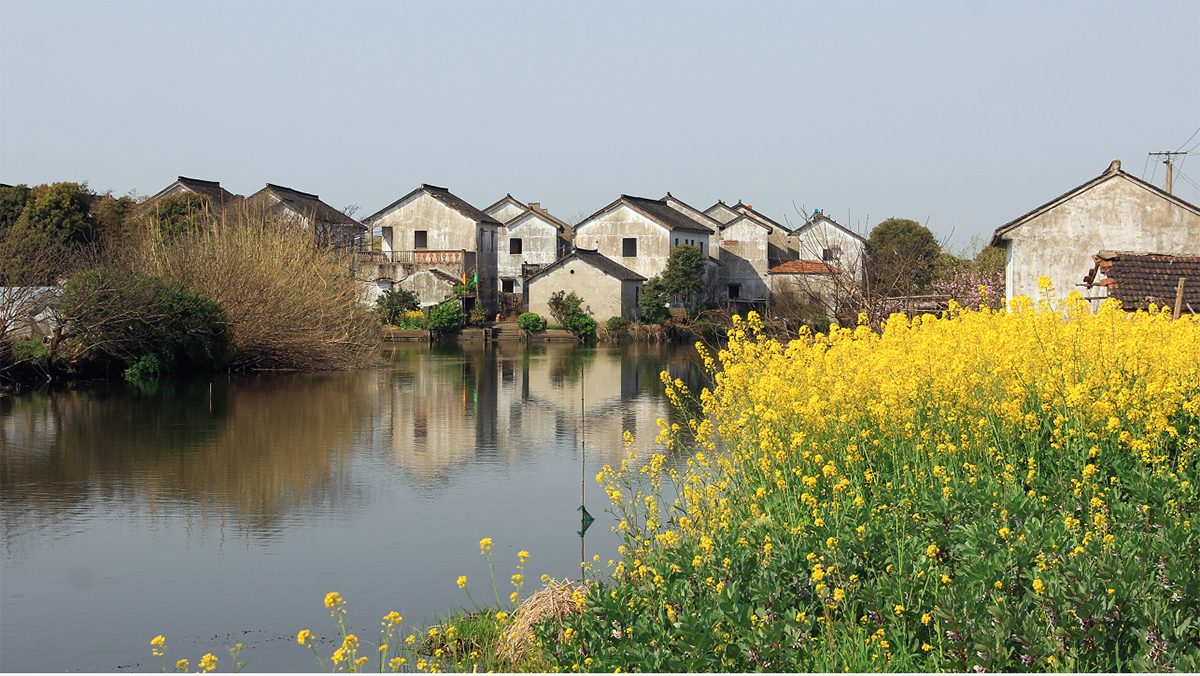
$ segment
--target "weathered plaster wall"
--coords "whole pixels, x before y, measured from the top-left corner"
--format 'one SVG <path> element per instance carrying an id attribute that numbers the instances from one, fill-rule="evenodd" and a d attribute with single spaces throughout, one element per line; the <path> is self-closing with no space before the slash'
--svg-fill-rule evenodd
<path id="1" fill-rule="evenodd" d="M 828 312 L 827 318 L 832 321 L 836 319 L 831 311 L 837 304 L 833 299 L 838 291 L 834 280 L 825 275 L 813 274 L 771 274 L 770 279 L 771 294 L 795 293 L 799 301 L 806 302 L 811 299 L 817 307 L 825 307 Z"/>
<path id="2" fill-rule="evenodd" d="M 627 283 L 603 273 L 594 267 L 577 259 L 572 259 L 551 271 L 532 280 L 528 286 L 529 310 L 545 318 L 551 317 L 548 305 L 551 294 L 560 290 L 573 291 L 583 299 L 582 310 L 600 322 L 616 315 L 632 319 L 636 303 L 633 289 L 639 285 L 631 282 Z"/>
<path id="3" fill-rule="evenodd" d="M 424 306 L 439 303 L 453 296 L 453 284 L 428 270 L 421 270 L 398 283 L 400 287 L 413 292 L 417 294 L 420 304 Z"/>
<path id="4" fill-rule="evenodd" d="M 506 202 L 493 210 L 486 212 L 491 216 L 500 222 L 505 223 L 522 213 L 524 209 L 510 202 Z"/>
<path id="5" fill-rule="evenodd" d="M 575 247 L 582 249 L 597 249 L 599 253 L 646 278 L 661 274 L 665 267 L 670 251 L 670 237 L 676 234 L 682 237 L 684 233 L 672 233 L 662 226 L 623 204 L 619 204 L 611 210 L 576 228 Z M 623 257 L 622 239 L 634 236 L 638 240 L 636 257 Z M 704 238 L 706 255 L 711 248 L 707 239 L 697 233 L 686 233 L 688 239 Z"/>
<path id="6" fill-rule="evenodd" d="M 824 249 L 840 248 L 842 253 L 833 263 L 841 270 L 861 280 L 862 266 L 865 254 L 865 244 L 862 240 L 822 219 L 816 221 L 793 232 L 789 239 L 794 257 L 803 260 L 823 260 Z"/>
<path id="7" fill-rule="evenodd" d="M 723 292 L 722 297 L 728 297 L 728 284 L 741 284 L 738 300 L 749 300 L 768 297 L 768 233 L 766 229 L 749 218 L 742 218 L 732 222 L 721 231 L 720 259 L 725 265 L 722 269 L 725 287 L 719 291 Z"/>
<path id="8" fill-rule="evenodd" d="M 498 263 L 497 274 L 500 279 L 515 279 L 514 292 L 521 293 L 524 283 L 521 277 L 522 265 L 526 263 L 542 265 L 549 265 L 558 259 L 558 231 L 556 226 L 538 215 L 531 213 L 501 229 L 499 247 L 497 258 Z M 522 254 L 510 254 L 510 241 L 518 237 L 522 242 Z"/>
<path id="9" fill-rule="evenodd" d="M 413 233 L 422 229 L 427 232 L 427 250 L 460 250 L 477 251 L 477 229 L 475 221 L 448 207 L 424 192 L 420 192 L 374 221 L 373 225 L 391 229 L 391 237 L 384 231 L 384 251 L 416 249 Z"/>
<path id="10" fill-rule="evenodd" d="M 1007 233 L 1006 298 L 1026 295 L 1035 300 L 1039 298 L 1038 277 L 1048 275 L 1055 289 L 1055 298 L 1062 300 L 1072 291 L 1084 289 L 1078 286 L 1093 266 L 1092 256 L 1103 249 L 1171 254 L 1200 254 L 1200 216 L 1146 189 L 1121 175 L 1118 175 L 1033 218 Z"/>

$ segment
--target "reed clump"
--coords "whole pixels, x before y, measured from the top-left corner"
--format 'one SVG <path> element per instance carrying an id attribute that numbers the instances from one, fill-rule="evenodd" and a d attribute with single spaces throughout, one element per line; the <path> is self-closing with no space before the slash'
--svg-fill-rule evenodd
<path id="1" fill-rule="evenodd" d="M 138 271 L 180 284 L 203 298 L 220 303 L 232 331 L 232 351 L 229 367 L 236 370 L 311 370 L 351 368 L 365 364 L 376 341 L 377 319 L 363 301 L 364 288 L 351 273 L 350 263 L 337 249 L 317 243 L 312 236 L 267 220 L 192 231 L 171 236 L 149 232 L 131 247 L 127 256 Z"/>

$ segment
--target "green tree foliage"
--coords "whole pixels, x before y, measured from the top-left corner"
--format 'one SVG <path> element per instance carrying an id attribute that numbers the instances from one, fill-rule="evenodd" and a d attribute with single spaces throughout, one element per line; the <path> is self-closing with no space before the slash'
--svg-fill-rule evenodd
<path id="1" fill-rule="evenodd" d="M 934 277 L 935 265 L 942 249 L 930 230 L 912 219 L 890 218 L 875 226 L 866 245 L 870 264 L 870 277 L 875 293 L 882 295 L 906 295 L 928 288 Z"/>
<path id="2" fill-rule="evenodd" d="M 551 314 L 555 319 L 559 326 L 566 327 L 568 317 L 575 314 L 582 314 L 582 299 L 573 291 L 569 293 L 560 290 L 551 294 L 548 303 L 548 307 Z"/>
<path id="3" fill-rule="evenodd" d="M 398 287 L 394 287 L 384 291 L 376 300 L 376 310 L 380 317 L 382 324 L 387 325 L 395 325 L 400 322 L 403 314 L 418 309 L 419 300 L 416 294 L 409 290 Z"/>
<path id="4" fill-rule="evenodd" d="M 1006 255 L 1004 250 L 1000 248 L 991 246 L 987 246 L 982 248 L 973 260 L 974 271 L 983 274 L 1004 273 L 1006 265 Z"/>
<path id="5" fill-rule="evenodd" d="M 668 306 L 670 295 L 666 285 L 659 276 L 655 276 L 644 283 L 639 300 L 639 306 L 641 310 L 643 320 L 650 323 L 663 323 L 671 316 Z"/>
<path id="6" fill-rule="evenodd" d="M 167 282 L 158 277 L 138 274 L 128 267 L 110 264 L 77 273 L 68 280 L 61 301 L 64 316 L 76 332 L 85 357 L 102 362 L 117 362 L 126 366 L 128 378 L 143 377 L 176 372 L 214 370 L 224 365 L 230 355 L 231 331 L 220 304 L 200 297 L 177 284 Z"/>
<path id="7" fill-rule="evenodd" d="M 702 279 L 706 264 L 706 258 L 697 246 L 685 245 L 674 247 L 670 254 L 662 278 L 668 293 L 679 297 L 686 305 L 690 306 L 693 298 L 702 288 Z"/>
<path id="8" fill-rule="evenodd" d="M 201 230 L 209 225 L 211 218 L 211 204 L 208 196 L 186 191 L 176 193 L 155 201 L 146 207 L 145 214 L 153 228 L 169 237 Z"/>
<path id="9" fill-rule="evenodd" d="M 527 312 L 520 315 L 517 319 L 517 326 L 523 330 L 532 332 L 544 330 L 546 326 L 545 320 L 536 313 Z"/>
<path id="10" fill-rule="evenodd" d="M 106 242 L 113 242 L 123 238 L 129 233 L 131 223 L 136 210 L 137 204 L 135 200 L 128 196 L 113 198 L 111 194 L 106 194 L 93 201 L 91 212 L 95 221 L 97 239 Z"/>
<path id="11" fill-rule="evenodd" d="M 0 236 L 1 238 L 7 229 L 16 223 L 24 209 L 29 197 L 31 190 L 27 185 L 22 184 L 6 188 L 0 188 Z"/>
<path id="12" fill-rule="evenodd" d="M 459 299 L 453 298 L 431 308 L 429 315 L 428 330 L 435 333 L 445 333 L 457 330 L 461 325 L 463 317 Z"/>
<path id="13" fill-rule="evenodd" d="M 19 216 L 0 232 L 0 276 L 8 285 L 51 285 L 72 266 L 72 257 L 93 241 L 96 223 L 89 212 L 92 196 L 84 184 L 64 182 L 28 188 L 22 186 L 6 189 L 0 203 L 0 217 L 6 222 L 20 208 Z"/>

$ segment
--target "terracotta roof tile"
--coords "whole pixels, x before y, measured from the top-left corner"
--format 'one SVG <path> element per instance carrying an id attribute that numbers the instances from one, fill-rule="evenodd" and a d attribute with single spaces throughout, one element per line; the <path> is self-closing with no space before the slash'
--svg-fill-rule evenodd
<path id="1" fill-rule="evenodd" d="M 768 274 L 833 274 L 837 269 L 821 261 L 809 260 L 788 260 L 778 264 L 768 270 Z"/>
<path id="2" fill-rule="evenodd" d="M 1084 280 L 1090 286 L 1104 286 L 1109 297 L 1119 299 L 1126 310 L 1145 309 L 1151 304 L 1174 306 L 1177 286 L 1180 278 L 1185 278 L 1183 311 L 1188 312 L 1200 311 L 1200 256 L 1175 256 L 1162 254 L 1106 251 L 1095 255 L 1096 268 Z M 1104 275 L 1104 279 L 1096 280 L 1098 271 Z"/>

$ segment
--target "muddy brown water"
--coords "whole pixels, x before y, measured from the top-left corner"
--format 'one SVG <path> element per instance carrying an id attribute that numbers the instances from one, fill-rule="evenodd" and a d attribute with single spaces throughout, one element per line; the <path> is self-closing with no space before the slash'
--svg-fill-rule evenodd
<path id="1" fill-rule="evenodd" d="M 318 671 L 313 655 L 294 641 L 301 628 L 327 640 L 320 650 L 328 658 L 336 628 L 322 602 L 327 591 L 338 591 L 349 603 L 349 622 L 364 640 L 378 636 L 380 617 L 395 609 L 410 623 L 426 623 L 471 602 L 454 581 L 466 574 L 471 595 L 480 603 L 494 599 L 478 540 L 491 537 L 499 593 L 506 599 L 520 549 L 533 554 L 524 574 L 536 589 L 541 574 L 576 579 L 580 574 L 580 482 L 586 476 L 586 505 L 597 520 L 582 542 L 586 556 L 616 557 L 615 522 L 594 477 L 603 465 L 624 458 L 623 433 L 632 432 L 644 456 L 653 451 L 658 419 L 677 420 L 662 392 L 661 370 L 698 385 L 697 355 L 691 347 L 642 345 L 601 346 L 495 344 L 449 349 L 399 345 L 383 352 L 385 366 L 353 372 L 208 377 L 142 388 L 123 383 L 91 384 L 0 398 L 0 671 L 158 671 L 149 640 L 166 635 L 168 664 L 186 657 L 194 668 L 207 651 L 219 656 L 218 672 L 232 666 L 225 648 L 243 642 L 250 671 Z"/>

